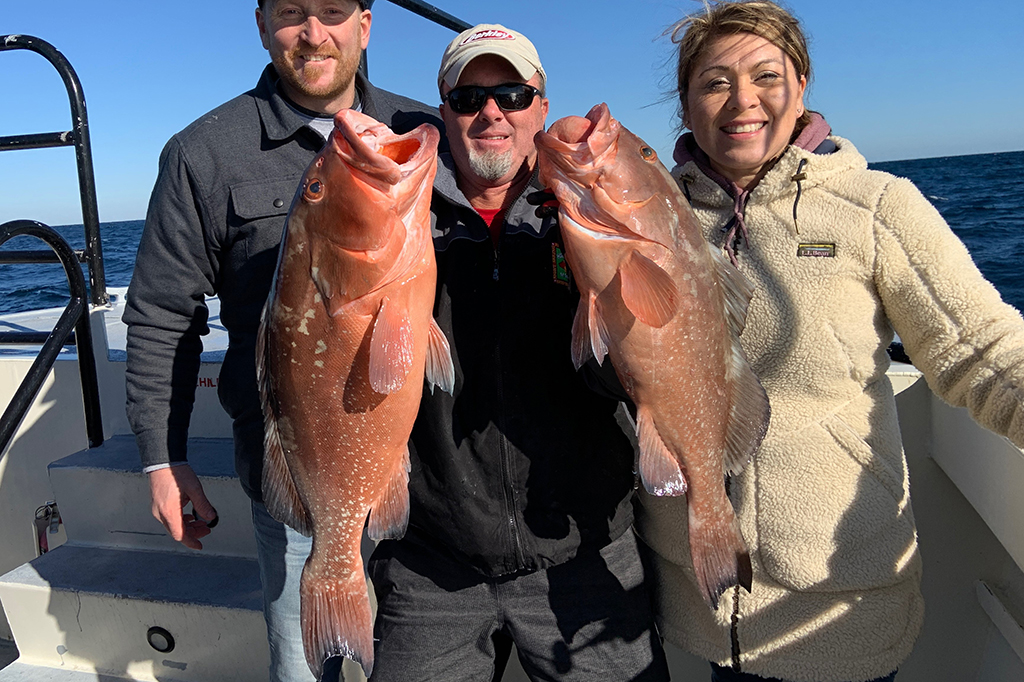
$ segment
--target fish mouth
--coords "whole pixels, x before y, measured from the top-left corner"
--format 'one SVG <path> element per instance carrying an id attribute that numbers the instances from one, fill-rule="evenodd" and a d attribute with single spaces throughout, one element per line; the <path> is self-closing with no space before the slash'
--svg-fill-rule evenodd
<path id="1" fill-rule="evenodd" d="M 386 126 L 350 109 L 339 111 L 335 118 L 335 129 L 330 138 L 335 150 L 348 165 L 362 174 L 369 183 L 385 191 L 407 179 L 433 160 L 440 137 L 439 131 L 432 125 L 424 124 L 405 134 L 395 134 Z"/>
<path id="2" fill-rule="evenodd" d="M 605 239 L 645 239 L 629 227 L 631 214 L 651 201 L 654 195 L 638 200 L 618 200 L 609 193 L 608 187 L 615 188 L 615 162 L 621 125 L 612 117 L 606 104 L 602 103 L 593 107 L 586 117 L 566 117 L 555 122 L 547 132 L 540 132 L 534 137 L 541 159 L 541 179 L 557 196 L 562 209 L 561 216 L 578 229 L 596 238 Z"/>
<path id="3" fill-rule="evenodd" d="M 547 159 L 566 175 L 585 184 L 596 181 L 599 172 L 598 167 L 616 154 L 620 125 L 611 115 L 606 104 L 602 103 L 593 107 L 585 117 L 571 116 L 558 120 L 546 131 L 538 132 L 535 136 L 535 143 Z"/>

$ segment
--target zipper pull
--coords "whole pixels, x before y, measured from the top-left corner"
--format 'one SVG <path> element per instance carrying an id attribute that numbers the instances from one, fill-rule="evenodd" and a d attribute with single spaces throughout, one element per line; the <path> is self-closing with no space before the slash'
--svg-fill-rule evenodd
<path id="1" fill-rule="evenodd" d="M 496 263 L 492 274 L 492 278 L 495 282 L 499 280 L 499 269 L 497 264 Z"/>

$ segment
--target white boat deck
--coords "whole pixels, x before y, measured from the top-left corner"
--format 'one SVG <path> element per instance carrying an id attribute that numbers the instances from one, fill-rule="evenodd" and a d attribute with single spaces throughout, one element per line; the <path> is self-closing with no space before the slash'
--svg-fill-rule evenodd
<path id="1" fill-rule="evenodd" d="M 114 287 L 108 289 L 110 304 L 104 315 L 108 357 L 112 362 L 124 362 L 126 355 L 126 325 L 121 321 L 127 294 L 127 287 Z M 50 308 L 17 313 L 0 315 L 0 331 L 24 331 L 50 332 L 63 312 L 64 308 Z M 204 351 L 202 357 L 203 362 L 221 362 L 227 345 L 227 331 L 220 323 L 219 298 L 207 299 L 210 333 L 203 337 Z M 40 345 L 20 345 L 0 346 L 0 357 L 35 357 Z M 65 346 L 58 359 L 76 359 L 77 352 L 74 346 Z M 94 330 L 94 336 L 98 336 L 98 330 Z"/>

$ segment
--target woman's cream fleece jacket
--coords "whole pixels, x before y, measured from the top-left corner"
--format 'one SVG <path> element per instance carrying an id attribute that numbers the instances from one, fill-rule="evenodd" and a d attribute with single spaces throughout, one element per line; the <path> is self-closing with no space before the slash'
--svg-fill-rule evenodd
<path id="1" fill-rule="evenodd" d="M 725 592 L 716 613 L 707 608 L 695 586 L 687 540 L 685 499 L 642 496 L 636 524 L 640 535 L 653 550 L 660 628 L 669 641 L 725 667 L 737 661 L 744 672 L 799 682 L 867 681 L 890 673 L 909 655 L 923 619 L 923 602 L 919 588 L 921 566 L 893 392 L 886 374 L 894 328 L 931 389 L 952 405 L 965 406 L 980 424 L 1024 446 L 1024 320 L 979 273 L 962 243 L 910 181 L 867 169 L 866 161 L 848 140 L 832 136 L 839 150 L 823 156 L 792 146 L 751 192 L 744 212 L 750 240 L 737 248 L 738 267 L 756 287 L 741 342 L 771 401 L 771 425 L 759 451 L 731 484 L 731 494 L 755 569 L 752 594 L 738 588 Z M 674 171 L 712 245 L 723 246 L 723 227 L 733 215 L 733 200 L 691 160 Z"/>

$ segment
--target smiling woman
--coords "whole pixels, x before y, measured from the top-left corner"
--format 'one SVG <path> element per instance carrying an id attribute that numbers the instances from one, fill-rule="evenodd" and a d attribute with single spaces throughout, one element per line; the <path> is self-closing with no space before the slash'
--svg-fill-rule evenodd
<path id="1" fill-rule="evenodd" d="M 667 639 L 712 662 L 714 681 L 789 680 L 889 680 L 910 653 L 922 624 L 921 568 L 907 472 L 885 352 L 896 331 L 932 390 L 950 404 L 967 408 L 977 423 L 1024 445 L 1024 321 L 981 276 L 967 252 L 937 212 L 909 181 L 871 170 L 851 142 L 833 134 L 821 114 L 806 111 L 803 97 L 811 71 L 805 40 L 797 20 L 770 1 L 720 2 L 679 24 L 678 97 L 688 133 L 677 141 L 674 173 L 710 243 L 728 252 L 734 266 L 755 286 L 740 345 L 771 400 L 771 424 L 754 460 L 730 481 L 731 499 L 752 558 L 753 578 L 749 593 L 738 588 L 726 592 L 715 611 L 704 606 L 682 535 L 688 534 L 686 500 L 653 501 L 642 492 L 636 527 L 652 551 L 661 630 Z"/>

